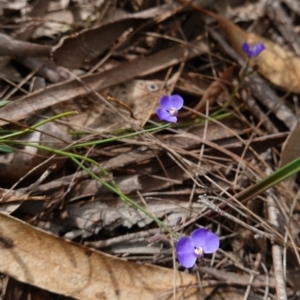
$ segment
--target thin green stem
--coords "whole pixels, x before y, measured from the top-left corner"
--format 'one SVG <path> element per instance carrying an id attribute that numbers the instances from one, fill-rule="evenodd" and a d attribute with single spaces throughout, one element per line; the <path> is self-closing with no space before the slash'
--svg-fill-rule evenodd
<path id="1" fill-rule="evenodd" d="M 112 191 L 120 197 L 125 203 L 129 203 L 149 217 L 159 225 L 169 232 L 170 234 L 174 236 L 174 238 L 178 238 L 176 234 L 171 230 L 170 230 L 166 224 L 157 218 L 148 211 L 143 207 L 130 198 L 123 194 L 120 190 L 115 188 L 108 183 L 102 180 L 102 179 L 92 172 L 75 158 L 71 158 L 78 166 L 84 170 L 93 178 L 97 180 L 103 185 Z"/>
<path id="2" fill-rule="evenodd" d="M 144 208 L 140 205 L 130 198 L 124 195 L 117 185 L 113 186 L 108 183 L 104 180 L 99 177 L 81 163 L 79 160 L 82 160 L 98 167 L 102 171 L 104 175 L 109 177 L 110 174 L 98 163 L 92 159 L 87 157 L 72 153 L 62 150 L 54 149 L 46 146 L 19 141 L 6 140 L 5 142 L 15 144 L 19 144 L 35 148 L 62 156 L 70 158 L 79 166 L 84 170 L 93 178 L 99 181 L 102 185 L 106 187 L 119 196 L 125 203 L 129 203 L 149 217 L 168 232 L 176 238 L 178 238 L 176 234 L 170 229 L 169 229 L 167 225 L 154 216 Z"/>
<path id="3" fill-rule="evenodd" d="M 45 124 L 55 120 L 58 119 L 72 115 L 77 114 L 77 112 L 75 111 L 68 111 L 70 112 L 65 112 L 51 117 L 44 120 L 36 124 L 21 131 L 18 131 L 4 136 L 0 137 L 0 141 L 6 139 L 18 136 L 24 134 L 32 132 L 39 127 Z"/>
<path id="4" fill-rule="evenodd" d="M 168 123 L 157 127 L 148 129 L 135 132 L 127 134 L 120 136 L 113 137 L 101 140 L 81 143 L 68 147 L 68 149 L 72 149 L 86 147 L 96 145 L 104 144 L 112 142 L 117 141 L 128 138 L 137 136 L 144 133 L 151 133 L 159 131 L 164 129 L 170 127 L 170 123 Z"/>

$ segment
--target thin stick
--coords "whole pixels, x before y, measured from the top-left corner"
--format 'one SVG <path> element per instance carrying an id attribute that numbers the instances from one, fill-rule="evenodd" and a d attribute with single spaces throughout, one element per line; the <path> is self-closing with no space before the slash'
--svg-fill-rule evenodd
<path id="1" fill-rule="evenodd" d="M 276 289 L 277 299 L 280 300 L 287 300 L 286 287 L 283 267 L 282 256 L 282 247 L 277 244 L 276 245 L 273 241 L 272 250 L 272 254 L 274 273 L 276 285 Z M 277 209 L 276 204 L 274 200 L 274 196 L 272 192 L 272 189 L 271 189 L 267 191 L 267 206 L 269 221 L 271 225 L 278 229 L 280 228 L 277 215 Z"/>
<path id="2" fill-rule="evenodd" d="M 252 274 L 250 276 L 249 283 L 246 290 L 244 297 L 244 300 L 247 300 L 249 296 L 253 282 L 254 282 L 255 276 L 256 275 Z M 254 270 L 257 271 L 261 263 L 262 257 L 262 256 L 259 252 L 256 257 L 256 261 L 254 265 Z"/>

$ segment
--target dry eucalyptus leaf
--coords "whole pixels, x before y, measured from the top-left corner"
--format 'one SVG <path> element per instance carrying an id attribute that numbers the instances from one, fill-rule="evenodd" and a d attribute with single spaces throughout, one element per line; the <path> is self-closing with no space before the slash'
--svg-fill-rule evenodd
<path id="1" fill-rule="evenodd" d="M 150 299 L 169 299 L 173 298 L 174 280 L 177 287 L 176 292 L 176 299 L 198 299 L 197 290 L 197 277 L 189 274 L 177 272 L 173 270 L 149 265 L 140 265 L 107 255 L 67 241 L 44 232 L 12 217 L 0 214 L 0 271 L 18 280 L 47 290 L 61 295 L 74 297 L 75 299 L 90 300 L 108 299 L 112 300 L 117 299 L 145 300 Z"/>
<path id="2" fill-rule="evenodd" d="M 298 122 L 297 126 L 290 133 L 282 147 L 280 165 L 280 167 L 282 167 L 294 160 L 300 157 L 299 139 L 300 133 L 300 122 Z M 294 183 L 296 176 L 297 175 L 295 175 L 285 180 L 285 182 L 288 186 L 292 187 Z"/>
<path id="3" fill-rule="evenodd" d="M 7 35 L 0 33 L 0 56 L 25 57 L 30 56 L 34 57 L 39 56 L 48 57 L 50 56 L 51 48 L 50 46 L 41 45 L 18 40 L 12 38 Z"/>
<path id="4" fill-rule="evenodd" d="M 155 113 L 156 102 L 166 91 L 163 87 L 163 82 L 158 80 L 133 80 L 126 83 L 114 86 L 102 92 L 103 96 L 107 99 L 113 99 L 109 102 L 116 108 L 117 113 L 113 110 L 102 103 L 96 97 L 94 101 L 86 101 L 86 99 L 79 99 L 57 106 L 54 110 L 56 114 L 62 113 L 64 111 L 76 111 L 79 112 L 75 115 L 67 117 L 68 122 L 75 128 L 81 128 L 87 130 L 91 129 L 100 132 L 109 132 L 122 129 L 130 128 L 132 123 L 134 123 L 140 126 L 146 122 L 151 114 L 150 112 Z M 123 116 L 126 120 L 130 120 L 127 124 L 122 117 Z"/>
<path id="5" fill-rule="evenodd" d="M 134 116 L 138 121 L 139 125 L 145 124 L 150 115 L 155 113 L 155 104 L 162 95 L 166 93 L 166 89 L 163 82 L 158 80 L 132 80 L 132 81 L 116 86 L 112 87 L 108 92 L 113 97 L 129 106 Z M 110 121 L 117 116 L 110 114 L 109 119 Z M 114 121 L 119 122 L 119 118 Z"/>
<path id="6" fill-rule="evenodd" d="M 159 6 L 133 14 L 128 14 L 117 20 L 114 20 L 106 24 L 103 24 L 96 28 L 90 28 L 62 39 L 59 45 L 56 46 L 53 50 L 53 56 L 56 63 L 67 68 L 80 68 L 84 62 L 90 61 L 97 57 L 106 50 L 127 30 L 133 27 L 143 24 L 146 20 L 168 13 L 168 14 L 179 5 L 174 3 L 175 4 L 167 4 Z"/>

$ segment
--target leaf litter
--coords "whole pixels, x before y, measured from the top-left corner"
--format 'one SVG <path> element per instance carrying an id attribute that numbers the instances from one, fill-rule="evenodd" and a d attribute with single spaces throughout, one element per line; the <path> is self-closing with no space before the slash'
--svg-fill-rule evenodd
<path id="1" fill-rule="evenodd" d="M 298 124 L 299 62 L 296 35 L 300 9 L 288 1 L 275 0 L 269 8 L 268 1 L 258 0 L 250 4 L 243 1 L 210 2 L 199 0 L 194 3 L 182 1 L 75 1 L 34 1 L 27 3 L 18 0 L 4 2 L 0 12 L 3 31 L 0 38 L 7 42 L 0 44 L 1 100 L 5 105 L 0 108 L 1 141 L 0 172 L 1 176 L 0 197 L 0 265 L 3 299 L 21 299 L 18 290 L 45 299 L 194 299 L 204 298 L 265 299 L 277 297 L 292 300 L 299 291 L 299 221 L 298 182 L 296 176 L 274 186 L 267 192 L 254 192 L 255 186 L 269 174 L 299 157 L 297 143 Z M 163 95 L 179 94 L 184 100 L 184 107 L 178 111 L 159 101 Z M 160 102 L 168 116 L 177 116 L 179 121 L 171 126 L 162 124 L 155 114 Z M 262 42 L 266 49 L 250 60 L 241 47 L 246 41 L 251 47 Z M 211 242 L 197 242 L 198 237 L 192 237 L 194 247 L 184 248 L 192 232 L 201 232 L 200 240 L 208 236 L 214 236 L 214 250 L 210 249 Z M 180 249 L 180 265 L 177 259 L 176 249 Z M 188 263 L 183 249 L 188 249 Z M 215 253 L 218 238 L 221 246 Z M 280 264 L 285 256 L 288 263 Z M 136 206 L 147 209 L 147 214 Z M 193 267 L 185 271 L 184 265 Z M 277 213 L 271 210 L 276 204 Z M 36 128 L 38 122 L 46 123 Z"/>

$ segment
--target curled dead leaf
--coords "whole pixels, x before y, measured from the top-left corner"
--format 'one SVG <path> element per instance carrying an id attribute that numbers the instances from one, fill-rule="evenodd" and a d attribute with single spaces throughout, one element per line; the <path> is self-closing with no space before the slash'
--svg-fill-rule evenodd
<path id="1" fill-rule="evenodd" d="M 0 271 L 20 281 L 63 295 L 83 300 L 116 299 L 147 300 L 158 299 L 172 299 L 174 287 L 176 291 L 176 298 L 193 299 L 198 299 L 197 291 L 198 287 L 196 276 L 150 265 L 141 265 L 110 256 L 64 240 L 49 234 L 12 217 L 0 214 Z M 212 288 L 207 287 L 206 293 L 210 293 Z"/>

